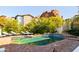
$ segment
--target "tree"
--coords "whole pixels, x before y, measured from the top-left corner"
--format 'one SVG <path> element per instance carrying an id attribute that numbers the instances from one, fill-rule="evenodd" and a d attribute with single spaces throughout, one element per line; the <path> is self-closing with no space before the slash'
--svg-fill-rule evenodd
<path id="1" fill-rule="evenodd" d="M 57 28 L 63 26 L 64 22 L 63 18 L 59 17 L 61 16 L 58 16 L 54 17 L 49 17 L 50 22 L 56 25 L 54 26 Z"/>
<path id="2" fill-rule="evenodd" d="M 47 18 L 43 17 L 35 19 L 35 18 L 29 23 L 25 25 L 27 26 L 25 26 L 27 30 L 31 31 L 29 32 L 38 33 L 42 33 L 40 34 L 45 33 L 49 33 L 47 32 L 52 33 L 56 31 L 56 28 L 61 27 L 63 24 L 63 19 L 62 18 L 57 16 L 58 17 L 51 17 Z"/>
<path id="3" fill-rule="evenodd" d="M 7 18 L 4 16 L 0 16 L 0 24 L 5 25 L 6 21 Z"/>
<path id="4" fill-rule="evenodd" d="M 27 30 L 31 31 L 29 32 L 38 33 L 42 33 L 40 34 L 47 32 L 48 32 L 49 27 L 47 25 L 50 23 L 46 23 L 48 22 L 48 19 L 46 18 L 38 18 L 36 21 L 35 17 L 30 23 L 26 24 L 26 26 L 25 26 Z M 46 20 L 47 20 L 47 21 L 46 21 Z"/>
<path id="5" fill-rule="evenodd" d="M 3 31 L 9 32 L 14 31 L 14 32 L 18 32 L 18 21 L 14 19 L 10 18 L 7 18 L 6 21 L 5 25 L 3 29 Z"/>
<path id="6" fill-rule="evenodd" d="M 16 19 L 4 16 L 0 16 L 0 24 L 3 25 L 3 29 L 2 30 L 6 32 L 10 32 L 13 31 L 17 33 L 20 33 L 21 31 L 25 31 L 25 28 L 23 24 L 22 26 L 22 24 L 17 21 L 19 20 L 16 20 Z"/>

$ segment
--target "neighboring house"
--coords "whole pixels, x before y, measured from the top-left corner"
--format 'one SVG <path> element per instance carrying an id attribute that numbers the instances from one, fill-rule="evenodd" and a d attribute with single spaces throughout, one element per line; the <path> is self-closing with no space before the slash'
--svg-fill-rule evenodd
<path id="1" fill-rule="evenodd" d="M 20 23 L 24 25 L 29 23 L 34 17 L 32 15 L 28 14 L 24 15 L 18 15 L 14 18 L 20 22 L 18 23 Z"/>
<path id="2" fill-rule="evenodd" d="M 24 24 L 24 19 L 22 15 L 16 15 L 15 17 L 16 21 L 17 19 L 19 23 Z"/>
<path id="3" fill-rule="evenodd" d="M 24 25 L 29 23 L 34 17 L 32 15 L 28 14 L 24 15 L 23 14 L 24 21 Z"/>

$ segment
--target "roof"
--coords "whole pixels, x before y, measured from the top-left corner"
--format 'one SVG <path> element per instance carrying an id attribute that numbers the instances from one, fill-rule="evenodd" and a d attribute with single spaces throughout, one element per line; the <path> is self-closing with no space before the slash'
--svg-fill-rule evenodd
<path id="1" fill-rule="evenodd" d="M 26 15 L 16 15 L 15 18 L 17 18 L 19 16 L 23 17 L 26 16 L 31 16 L 33 18 L 35 17 L 29 14 L 24 14 Z"/>
<path id="2" fill-rule="evenodd" d="M 30 14 L 26 14 L 22 16 L 31 16 L 33 18 L 35 17 Z"/>

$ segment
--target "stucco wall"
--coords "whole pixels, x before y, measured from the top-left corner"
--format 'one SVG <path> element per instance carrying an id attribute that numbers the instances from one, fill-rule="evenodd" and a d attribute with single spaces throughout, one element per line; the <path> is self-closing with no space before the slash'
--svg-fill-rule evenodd
<path id="1" fill-rule="evenodd" d="M 24 16 L 24 25 L 28 23 L 32 20 L 32 17 L 30 16 Z"/>

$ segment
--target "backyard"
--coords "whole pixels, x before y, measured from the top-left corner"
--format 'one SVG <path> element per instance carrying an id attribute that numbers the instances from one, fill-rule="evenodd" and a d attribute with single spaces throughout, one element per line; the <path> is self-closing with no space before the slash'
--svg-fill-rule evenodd
<path id="1" fill-rule="evenodd" d="M 19 15 L 17 15 L 14 17 L 0 16 L 0 51 L 11 52 L 70 52 L 74 51 L 75 47 L 76 49 L 78 45 L 79 47 L 79 15 L 75 15 L 71 17 L 73 18 L 65 18 L 67 19 L 63 18 L 60 14 L 60 11 L 55 9 L 52 10 L 43 12 L 39 17 L 35 17 L 29 14 Z"/>
<path id="2" fill-rule="evenodd" d="M 27 45 L 29 44 L 11 44 L 12 42 L 11 37 L 7 37 L 1 38 L 0 42 L 1 44 L 0 48 L 1 46 L 1 48 L 5 48 L 6 50 L 4 51 L 9 52 L 16 52 L 14 51 L 19 52 L 27 52 L 25 51 L 30 52 L 71 52 L 79 45 L 79 41 L 78 37 L 75 37 L 71 35 L 65 34 L 63 34 L 65 38 L 63 39 L 65 40 L 61 40 L 53 43 L 53 42 L 49 44 L 45 44 L 39 45 L 33 44 Z M 5 41 L 5 39 L 6 39 L 6 40 Z"/>

